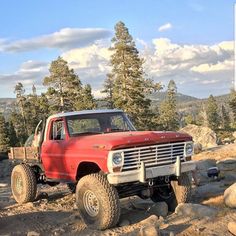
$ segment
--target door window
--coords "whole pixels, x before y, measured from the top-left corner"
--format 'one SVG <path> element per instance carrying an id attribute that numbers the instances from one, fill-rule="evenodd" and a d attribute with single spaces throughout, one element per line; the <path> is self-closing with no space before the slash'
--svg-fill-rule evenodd
<path id="1" fill-rule="evenodd" d="M 59 121 L 54 121 L 52 126 L 51 135 L 51 140 L 64 140 L 65 138 L 65 131 L 64 122 L 61 120 L 57 120 Z"/>

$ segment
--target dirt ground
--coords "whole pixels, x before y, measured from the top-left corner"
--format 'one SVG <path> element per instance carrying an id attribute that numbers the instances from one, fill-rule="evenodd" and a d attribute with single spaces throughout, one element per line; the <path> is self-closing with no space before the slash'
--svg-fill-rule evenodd
<path id="1" fill-rule="evenodd" d="M 154 219 L 161 229 L 161 235 L 168 235 L 172 232 L 176 235 L 188 236 L 201 235 L 231 235 L 226 228 L 229 221 L 236 221 L 236 211 L 226 207 L 223 202 L 223 196 L 224 190 L 234 182 L 232 179 L 228 180 L 226 178 L 219 181 L 211 180 L 202 182 L 200 186 L 193 186 L 193 195 L 192 202 L 213 207 L 217 210 L 217 214 L 214 218 L 204 217 L 200 218 L 184 217 L 174 213 L 169 213 L 167 217 L 161 218 L 155 217 L 145 208 L 141 207 L 145 201 L 135 197 L 123 199 L 121 202 L 122 210 L 120 225 L 125 225 L 101 232 L 88 229 L 82 221 L 77 211 L 75 203 L 75 196 L 68 191 L 65 185 L 61 184 L 55 187 L 39 186 L 38 194 L 38 198 L 35 202 L 19 205 L 13 199 L 10 188 L 10 168 L 6 166 L 6 160 L 0 163 L 0 201 L 0 235 L 82 235 L 137 235 L 144 224 L 143 222 Z M 236 158 L 236 144 L 232 144 L 205 151 L 193 157 L 195 161 L 209 159 L 222 160 L 230 158 Z M 148 201 L 151 207 L 151 201 Z"/>

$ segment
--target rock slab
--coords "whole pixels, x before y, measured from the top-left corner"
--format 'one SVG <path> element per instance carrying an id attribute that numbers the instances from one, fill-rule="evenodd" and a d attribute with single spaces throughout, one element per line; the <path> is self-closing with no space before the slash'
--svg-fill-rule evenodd
<path id="1" fill-rule="evenodd" d="M 201 144 L 203 148 L 208 148 L 217 146 L 217 137 L 215 132 L 209 128 L 208 127 L 193 125 L 194 124 L 189 124 L 180 130 L 180 132 L 183 132 L 188 134 L 192 136 L 195 143 L 197 143 Z"/>
<path id="2" fill-rule="evenodd" d="M 234 184 L 227 188 L 224 193 L 224 199 L 225 205 L 231 208 L 236 208 L 236 183 L 234 183 Z"/>
<path id="3" fill-rule="evenodd" d="M 229 222 L 228 224 L 228 228 L 229 232 L 236 236 L 236 222 Z"/>
<path id="4" fill-rule="evenodd" d="M 211 217 L 215 217 L 217 213 L 217 210 L 214 208 L 199 204 L 186 203 L 182 203 L 178 205 L 175 211 L 175 213 L 182 216 L 189 217 L 194 219 L 195 218 Z"/>

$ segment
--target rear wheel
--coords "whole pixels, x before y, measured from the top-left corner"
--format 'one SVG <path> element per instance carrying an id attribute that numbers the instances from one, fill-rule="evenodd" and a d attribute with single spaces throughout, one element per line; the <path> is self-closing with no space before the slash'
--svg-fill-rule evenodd
<path id="1" fill-rule="evenodd" d="M 15 166 L 12 171 L 11 180 L 11 187 L 13 195 L 15 199 L 18 203 L 22 203 L 31 202 L 35 200 L 37 191 L 37 186 L 36 177 L 34 172 L 32 168 L 28 165 L 24 164 L 20 164 L 20 165 Z"/>
<path id="2" fill-rule="evenodd" d="M 173 212 L 179 203 L 186 203 L 190 201 L 191 197 L 191 182 L 188 173 L 182 173 L 178 180 L 173 180 L 171 181 L 169 186 L 167 186 L 160 188 L 155 188 L 151 197 L 152 201 L 156 202 L 165 201 L 168 205 L 168 209 Z"/>
<path id="3" fill-rule="evenodd" d="M 103 230 L 115 226 L 118 222 L 120 215 L 120 204 L 118 194 L 115 188 L 111 185 L 110 185 L 105 176 L 99 173 L 91 174 L 83 177 L 78 183 L 76 189 L 76 200 L 80 214 L 84 221 L 90 228 L 95 229 Z"/>

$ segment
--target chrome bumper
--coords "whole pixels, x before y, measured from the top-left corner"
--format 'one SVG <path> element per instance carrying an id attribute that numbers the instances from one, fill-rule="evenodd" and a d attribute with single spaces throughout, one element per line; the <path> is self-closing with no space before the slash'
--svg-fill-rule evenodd
<path id="1" fill-rule="evenodd" d="M 178 177 L 179 176 L 184 172 L 188 172 L 193 170 L 197 167 L 194 161 L 190 161 L 184 162 L 181 163 L 180 158 L 177 158 L 176 162 L 174 164 L 163 166 L 154 167 L 150 168 L 146 168 L 144 162 L 141 163 L 141 168 L 137 170 L 128 171 L 116 173 L 109 173 L 107 176 L 108 180 L 110 184 L 117 185 L 123 183 L 133 182 L 138 181 L 144 183 L 149 179 L 151 179 L 162 176 L 167 176 L 174 175 Z"/>

